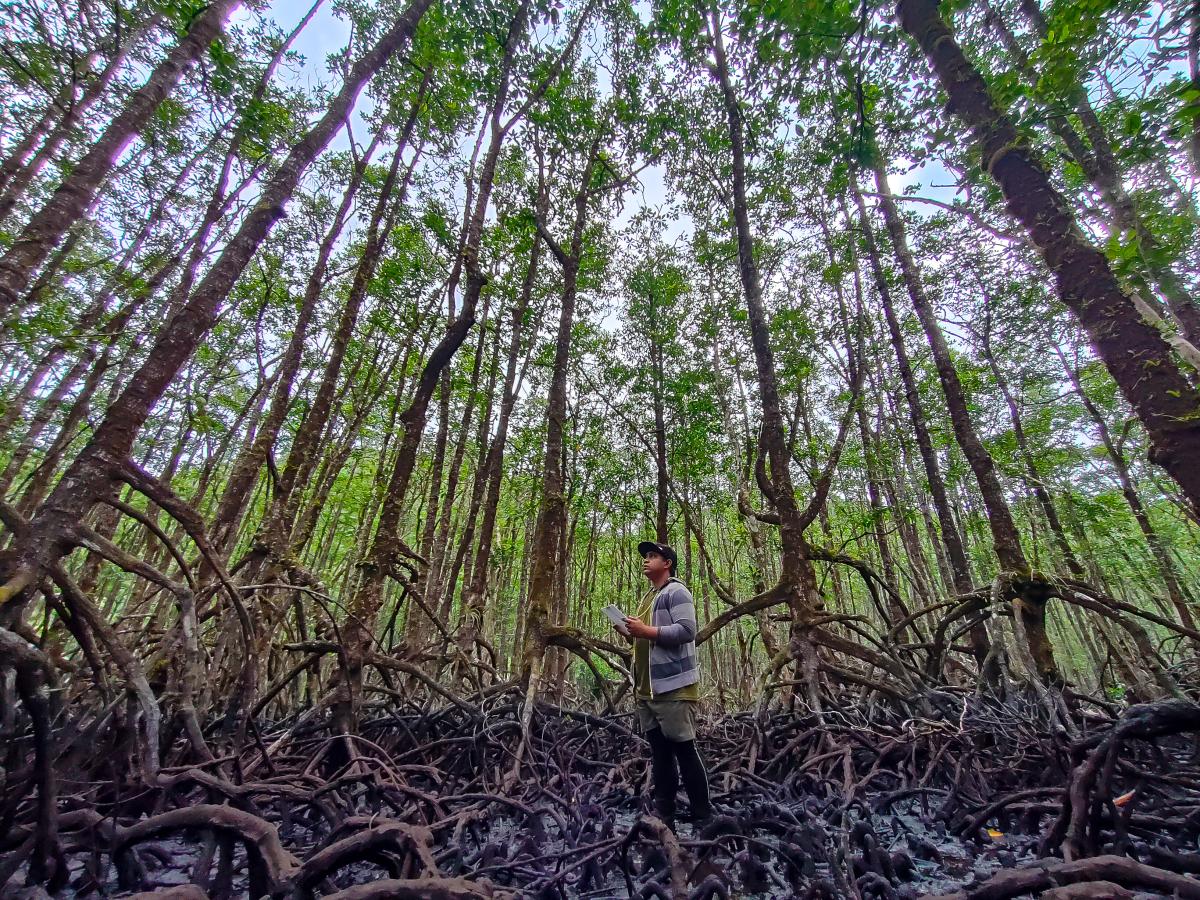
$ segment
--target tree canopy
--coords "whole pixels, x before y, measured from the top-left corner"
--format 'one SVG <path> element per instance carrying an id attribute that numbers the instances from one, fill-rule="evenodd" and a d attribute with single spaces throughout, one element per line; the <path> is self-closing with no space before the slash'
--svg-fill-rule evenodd
<path id="1" fill-rule="evenodd" d="M 624 0 L 365 0 L 314 6 L 16 0 L 4 7 L 0 75 L 0 636 L 30 727 L 0 715 L 0 734 L 36 745 L 0 809 L 32 817 L 31 881 L 65 882 L 64 848 L 48 830 L 57 800 L 51 770 L 90 732 L 122 753 L 107 778 L 155 783 L 173 766 L 237 759 L 277 724 L 282 748 L 317 721 L 331 729 L 330 772 L 354 769 L 371 718 L 386 708 L 470 710 L 512 691 L 519 739 L 504 758 L 508 790 L 537 752 L 537 700 L 586 715 L 628 708 L 630 654 L 600 611 L 611 602 L 632 613 L 644 590 L 637 541 L 672 544 L 701 614 L 698 642 L 707 712 L 786 711 L 820 724 L 851 703 L 934 717 L 946 698 L 1035 696 L 1046 728 L 1082 740 L 1078 697 L 1102 709 L 1195 697 L 1200 536 L 1200 53 L 1196 3 L 1087 0 L 628 2 Z M 31 697 L 48 683 L 81 725 L 65 734 Z M 321 60 L 298 51 L 332 21 L 346 42 Z M 1056 835 L 1080 855 L 1082 824 Z"/>

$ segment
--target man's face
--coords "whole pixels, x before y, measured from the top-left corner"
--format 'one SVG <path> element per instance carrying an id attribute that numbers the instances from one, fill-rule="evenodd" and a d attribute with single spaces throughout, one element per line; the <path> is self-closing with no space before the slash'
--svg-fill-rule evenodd
<path id="1" fill-rule="evenodd" d="M 652 579 L 661 574 L 670 570 L 670 563 L 664 556 L 656 552 L 652 551 L 643 558 L 643 574 L 647 577 Z"/>

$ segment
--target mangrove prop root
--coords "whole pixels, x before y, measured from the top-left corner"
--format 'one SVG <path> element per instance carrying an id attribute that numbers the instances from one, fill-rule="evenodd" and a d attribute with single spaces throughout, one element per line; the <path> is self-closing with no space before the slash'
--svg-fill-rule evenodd
<path id="1" fill-rule="evenodd" d="M 149 783 L 120 717 L 128 705 L 58 714 L 47 735 L 36 703 L 11 715 L 13 740 L 0 803 L 0 894 L 37 884 L 79 896 L 131 891 L 184 900 L 235 895 L 290 900 L 312 897 L 658 897 L 685 900 L 742 896 L 904 898 L 928 895 L 982 900 L 1055 890 L 1060 898 L 1125 895 L 1132 891 L 1200 898 L 1195 847 L 1200 838 L 1200 764 L 1190 732 L 1200 727 L 1200 706 L 1179 699 L 1131 708 L 1115 719 L 1104 705 L 1074 698 L 1077 740 L 1068 747 L 1041 698 L 1012 691 L 1005 700 L 940 691 L 909 707 L 929 710 L 920 717 L 846 694 L 817 714 L 801 709 L 732 714 L 706 723 L 699 738 L 717 813 L 703 825 L 688 824 L 683 798 L 676 830 L 649 814 L 647 750 L 627 716 L 598 716 L 541 702 L 529 707 L 517 686 L 437 707 L 397 682 L 382 702 L 366 705 L 358 734 L 340 734 L 326 712 L 255 725 L 262 739 L 240 750 L 212 741 L 213 759 L 199 762 L 183 729 L 164 740 L 160 771 Z M 57 754 L 56 784 L 70 786 L 51 809 L 40 801 L 39 746 L 66 746 L 83 727 L 96 743 L 91 753 Z M 1065 842 L 1077 809 L 1084 809 L 1081 857 L 1066 862 L 1038 850 Z M 48 824 L 58 840 L 53 869 L 70 884 L 52 886 L 34 851 Z"/>
<path id="2" fill-rule="evenodd" d="M 1025 893 L 1045 891 L 1061 886 L 1083 883 L 1108 882 L 1127 887 L 1153 889 L 1186 900 L 1200 900 L 1200 881 L 1140 863 L 1126 857 L 1106 855 L 1072 862 L 1040 863 L 1029 867 L 1002 872 L 974 888 L 941 895 L 928 895 L 924 900 L 1005 900 Z"/>

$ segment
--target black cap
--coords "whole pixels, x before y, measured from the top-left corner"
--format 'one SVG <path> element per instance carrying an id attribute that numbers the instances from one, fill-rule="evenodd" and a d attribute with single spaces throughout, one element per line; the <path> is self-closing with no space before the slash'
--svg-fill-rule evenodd
<path id="1" fill-rule="evenodd" d="M 678 560 L 676 552 L 668 545 L 651 541 L 643 541 L 638 544 L 638 552 L 644 558 L 651 552 L 657 553 L 667 559 L 671 564 L 671 571 L 674 572 L 678 564 Z"/>

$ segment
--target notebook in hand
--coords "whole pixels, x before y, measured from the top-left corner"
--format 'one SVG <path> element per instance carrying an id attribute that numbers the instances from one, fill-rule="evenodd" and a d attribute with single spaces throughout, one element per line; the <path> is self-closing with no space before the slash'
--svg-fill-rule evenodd
<path id="1" fill-rule="evenodd" d="M 625 636 L 630 636 L 624 621 L 626 615 L 616 606 L 611 604 L 603 608 L 602 612 L 608 617 L 618 632 Z"/>

